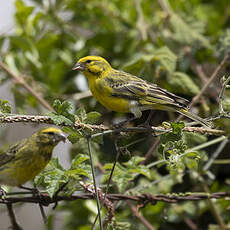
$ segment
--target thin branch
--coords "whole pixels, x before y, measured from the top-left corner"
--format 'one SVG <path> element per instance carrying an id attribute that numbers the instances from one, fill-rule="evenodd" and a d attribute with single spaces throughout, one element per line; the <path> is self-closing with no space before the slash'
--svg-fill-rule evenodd
<path id="1" fill-rule="evenodd" d="M 211 199 L 221 199 L 225 198 L 230 197 L 230 192 L 226 192 L 206 193 L 202 192 L 198 193 L 194 193 L 188 192 L 189 193 L 169 194 L 165 195 L 161 194 L 146 194 L 148 193 L 137 195 L 114 194 L 107 194 L 107 198 L 111 201 L 119 201 L 126 200 L 134 201 L 139 203 L 152 204 L 154 205 L 157 201 L 168 203 L 175 203 L 185 201 L 197 201 Z M 6 202 L 11 203 L 16 203 L 20 202 L 27 203 L 40 203 L 45 206 L 47 206 L 56 202 L 63 201 L 74 201 L 80 199 L 86 200 L 89 199 L 95 199 L 95 194 L 90 193 L 86 193 L 78 195 L 66 196 L 61 196 L 59 195 L 55 197 L 51 198 L 45 193 L 41 193 L 40 197 L 29 196 L 23 197 L 12 197 L 8 194 L 4 199 L 0 199 L 0 204 L 5 204 Z"/>
<path id="2" fill-rule="evenodd" d="M 214 71 L 213 73 L 207 82 L 200 91 L 193 99 L 191 103 L 190 102 L 189 107 L 192 107 L 194 105 L 198 102 L 200 98 L 208 88 L 212 82 L 213 82 L 220 72 L 225 66 L 228 61 L 229 61 L 230 55 L 230 50 L 228 50 L 224 58 Z"/>
<path id="3" fill-rule="evenodd" d="M 19 84 L 21 85 L 33 95 L 40 103 L 42 105 L 47 109 L 53 112 L 54 112 L 54 109 L 50 106 L 48 102 L 44 100 L 44 98 L 39 95 L 32 87 L 28 84 L 27 83 L 21 76 L 16 75 L 2 62 L 0 62 L 0 65 L 9 75 L 10 76 Z"/>
<path id="4" fill-rule="evenodd" d="M 225 89 L 228 87 L 228 83 L 230 82 L 230 75 L 223 83 L 221 91 L 219 97 L 219 114 L 224 114 L 225 112 L 223 108 L 223 101 Z"/>
<path id="5" fill-rule="evenodd" d="M 189 218 L 188 217 L 184 217 L 184 221 L 188 226 L 191 230 L 199 230 L 197 225 Z"/>
<path id="6" fill-rule="evenodd" d="M 31 115 L 0 115 L 0 123 L 12 123 L 23 122 L 38 123 L 51 124 L 55 124 L 49 116 Z M 109 129 L 109 128 L 103 125 L 95 125 L 85 124 L 78 121 L 76 121 L 75 124 L 71 125 L 64 123 L 60 124 L 60 126 L 63 126 L 72 127 L 76 129 L 88 128 L 92 130 L 103 131 L 105 131 Z"/>
<path id="7" fill-rule="evenodd" d="M 169 17 L 170 13 L 171 13 L 169 7 L 167 6 L 166 5 L 164 0 L 158 0 L 158 2 L 163 11 L 166 13 L 166 17 Z"/>
<path id="8" fill-rule="evenodd" d="M 103 205 L 107 210 L 107 214 L 105 220 L 103 222 L 103 227 L 107 228 L 108 223 L 111 223 L 114 216 L 114 211 L 115 211 L 113 203 L 105 196 L 106 194 L 99 188 L 98 187 L 98 192 L 100 203 L 101 201 L 101 206 Z M 89 193 L 95 194 L 95 190 L 93 185 L 92 187 L 92 184 L 87 185 L 82 182 L 80 182 L 81 186 L 86 190 L 84 191 L 91 192 Z M 92 230 L 95 226 L 96 220 L 98 218 L 95 218 L 95 220 L 91 228 Z"/>
<path id="9" fill-rule="evenodd" d="M 109 127 L 102 125 L 97 125 L 85 124 L 78 121 L 77 121 L 72 125 L 64 123 L 58 125 L 63 126 L 65 126 L 74 128 L 78 130 L 78 129 L 82 129 L 87 128 L 93 131 L 101 131 L 101 133 L 99 133 L 92 135 L 92 138 L 110 133 L 119 132 L 135 132 L 144 133 L 149 132 L 150 128 L 140 127 L 134 127 L 120 128 L 110 129 Z M 3 114 L 5 115 L 0 115 L 0 123 L 10 123 L 25 122 L 51 124 L 55 124 L 49 116 L 31 115 L 7 115 Z M 226 133 L 225 131 L 221 130 L 199 127 L 185 127 L 184 126 L 183 131 L 190 132 L 195 132 L 203 134 L 213 135 L 218 136 L 225 135 Z M 170 132 L 171 130 L 164 127 L 157 127 L 151 126 L 151 130 L 154 135 L 157 132 L 161 134 L 161 133 Z M 217 119 L 217 118 L 211 118 L 212 120 Z M 224 114 L 223 116 L 225 117 L 228 115 Z M 226 118 L 230 119 L 230 115 Z M 218 116 L 218 118 L 218 119 L 222 117 Z"/>
<path id="10" fill-rule="evenodd" d="M 155 230 L 155 228 L 151 225 L 147 219 L 145 219 L 145 218 L 138 210 L 130 201 L 127 201 L 128 204 L 134 216 L 136 216 L 143 224 L 147 229 L 151 230 Z"/>
<path id="11" fill-rule="evenodd" d="M 103 199 L 101 201 L 101 205 L 100 210 L 101 210 L 103 206 L 105 201 L 106 201 L 106 197 L 108 193 L 110 184 L 112 180 L 112 176 L 116 166 L 116 164 L 119 158 L 120 154 L 120 150 L 117 143 L 117 138 L 115 141 L 116 153 L 116 157 L 111 170 L 108 181 L 106 186 L 106 190 L 104 194 Z M 98 213 L 97 216 L 95 218 L 93 225 L 94 226 L 97 220 L 98 216 Z"/>
<path id="12" fill-rule="evenodd" d="M 136 26 L 140 33 L 141 37 L 142 40 L 145 41 L 147 40 L 148 32 L 148 25 L 146 21 L 145 20 L 144 15 L 142 10 L 141 1 L 142 0 L 135 0 L 134 3 L 136 10 L 137 15 Z"/>
<path id="13" fill-rule="evenodd" d="M 218 75 L 220 72 L 225 66 L 229 60 L 230 58 L 230 51 L 229 49 L 226 53 L 226 54 L 220 64 L 218 65 L 209 79 L 206 83 L 202 88 L 198 94 L 194 97 L 193 98 L 189 105 L 187 106 L 190 108 L 196 104 L 204 93 L 215 79 L 219 76 Z M 182 120 L 180 119 L 184 116 L 182 115 L 180 115 L 177 119 L 176 121 Z"/>
<path id="14" fill-rule="evenodd" d="M 96 177 L 94 169 L 93 158 L 92 160 L 91 144 L 91 137 L 89 137 L 87 138 L 88 148 L 88 154 L 90 158 L 90 161 L 92 173 L 93 179 L 94 187 L 96 198 L 97 208 L 98 214 L 100 230 L 104 230 L 103 229 L 102 221 L 100 211 L 101 210 L 100 208 L 99 197 L 96 181 Z M 93 230 L 95 226 L 93 225 L 91 229 L 92 230 Z"/>
<path id="15" fill-rule="evenodd" d="M 17 223 L 15 215 L 13 210 L 12 203 L 8 203 L 6 204 L 8 212 L 12 226 L 12 229 L 15 230 L 22 230 L 22 229 L 18 223 Z"/>
<path id="16" fill-rule="evenodd" d="M 203 170 L 207 171 L 211 166 L 214 162 L 215 160 L 219 155 L 222 151 L 229 141 L 230 140 L 226 139 L 222 141 L 215 152 L 213 153 L 206 164 L 204 165 Z"/>
<path id="17" fill-rule="evenodd" d="M 219 225 L 221 230 L 226 230 L 225 224 L 223 219 L 219 212 L 219 211 L 216 207 L 214 203 L 211 199 L 208 199 L 207 202 L 209 203 L 211 211 L 216 219 L 216 220 Z M 202 183 L 202 186 L 205 192 L 209 192 L 209 188 L 208 187 L 205 183 Z"/>
<path id="18" fill-rule="evenodd" d="M 149 159 L 152 155 L 153 153 L 156 149 L 160 142 L 160 139 L 156 139 L 153 143 L 151 147 L 150 147 L 148 151 L 145 155 L 145 160 L 142 162 L 140 163 L 145 165 L 146 163 L 147 165 L 147 163 Z"/>
<path id="19" fill-rule="evenodd" d="M 86 90 L 88 91 L 82 91 L 84 92 L 77 93 L 72 96 L 73 99 L 77 101 L 88 97 L 92 96 L 92 94 L 90 90 Z"/>

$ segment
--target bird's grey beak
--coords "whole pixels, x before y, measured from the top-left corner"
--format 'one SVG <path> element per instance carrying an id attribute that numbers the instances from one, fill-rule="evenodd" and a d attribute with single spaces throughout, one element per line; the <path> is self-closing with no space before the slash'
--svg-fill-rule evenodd
<path id="1" fill-rule="evenodd" d="M 58 135 L 57 133 L 56 139 L 57 141 L 61 141 L 66 142 L 66 137 L 64 133 L 59 133 Z"/>
<path id="2" fill-rule="evenodd" d="M 72 69 L 72 70 L 76 70 L 83 71 L 85 70 L 85 65 L 82 63 L 76 63 Z"/>

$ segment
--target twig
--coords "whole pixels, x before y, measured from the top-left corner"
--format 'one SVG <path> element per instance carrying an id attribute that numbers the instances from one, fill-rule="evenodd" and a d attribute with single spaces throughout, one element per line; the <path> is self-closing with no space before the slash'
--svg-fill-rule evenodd
<path id="1" fill-rule="evenodd" d="M 208 199 L 207 202 L 209 203 L 210 207 L 211 210 L 213 214 L 216 219 L 216 220 L 219 225 L 221 230 L 226 230 L 226 229 L 223 218 L 221 216 L 219 213 L 218 209 L 215 206 L 212 200 L 210 199 Z M 209 192 L 209 190 L 208 186 L 204 183 L 202 183 L 202 186 L 205 192 Z"/>
<path id="2" fill-rule="evenodd" d="M 199 230 L 197 225 L 189 218 L 188 217 L 184 217 L 184 221 L 188 226 L 191 230 Z"/>
<path id="3" fill-rule="evenodd" d="M 93 161 L 92 157 L 91 148 L 91 137 L 89 137 L 87 138 L 88 148 L 88 155 L 89 153 L 91 167 L 93 179 L 94 186 L 96 197 L 97 208 L 99 221 L 100 230 L 103 230 L 103 227 L 101 218 L 100 209 L 101 211 L 100 207 L 98 191 L 96 182 L 96 178 L 95 174 Z M 94 229 L 94 224 L 91 229 L 92 230 Z"/>
<path id="4" fill-rule="evenodd" d="M 31 115 L 0 115 L 0 123 L 12 123 L 23 122 L 40 123 L 51 124 L 55 124 L 49 116 Z M 72 125 L 71 125 L 64 123 L 60 124 L 60 126 L 63 126 L 72 127 L 76 129 L 88 128 L 92 130 L 103 131 L 105 131 L 109 129 L 109 128 L 103 125 L 95 125 L 85 124 L 78 121 L 77 121 Z"/>
<path id="5" fill-rule="evenodd" d="M 229 60 L 230 56 L 230 51 L 229 49 L 226 53 L 225 57 L 223 59 L 219 65 L 218 65 L 209 79 L 200 91 L 192 100 L 188 106 L 190 108 L 196 104 L 204 93 L 215 79 L 218 75 L 220 72 L 224 67 Z M 180 115 L 177 119 L 176 121 L 182 120 L 180 119 L 184 116 L 182 115 Z"/>
<path id="6" fill-rule="evenodd" d="M 228 84 L 230 81 L 230 75 L 223 83 L 221 91 L 219 97 L 219 114 L 224 114 L 225 112 L 223 108 L 223 100 L 225 89 L 227 88 Z"/>
<path id="7" fill-rule="evenodd" d="M 192 193 L 183 193 L 176 194 L 176 193 L 164 195 L 165 194 L 144 194 L 136 195 L 114 194 L 107 194 L 107 198 L 112 201 L 119 201 L 126 200 L 135 201 L 139 203 L 146 203 L 155 204 L 156 201 L 159 201 L 169 203 L 175 203 L 185 201 L 195 201 L 211 199 L 220 199 L 230 197 L 230 192 L 226 192 L 206 193 L 202 192 L 198 193 Z M 15 203 L 21 202 L 26 203 L 42 203 L 45 207 L 58 201 L 74 201 L 80 199 L 86 200 L 89 199 L 95 199 L 95 194 L 89 193 L 85 193 L 80 195 L 64 196 L 59 195 L 55 197 L 51 198 L 45 193 L 41 193 L 40 197 L 29 196 L 23 197 L 11 197 L 7 194 L 8 195 L 4 199 L 0 199 L 0 204 L 5 204 L 6 202 Z"/>
<path id="8" fill-rule="evenodd" d="M 107 214 L 105 220 L 103 222 L 103 227 L 107 228 L 106 227 L 108 223 L 112 222 L 112 220 L 114 216 L 114 206 L 112 202 L 109 199 L 105 197 L 105 192 L 104 194 L 100 188 L 98 188 L 98 192 L 100 203 L 101 201 L 101 206 L 104 205 L 107 210 Z M 95 190 L 93 186 L 91 184 L 87 185 L 82 182 L 80 182 L 81 186 L 87 191 L 93 194 L 95 194 Z M 91 228 L 92 230 L 95 227 L 96 219 L 95 217 L 95 220 Z M 102 203 L 103 201 L 103 204 Z"/>
<path id="9" fill-rule="evenodd" d="M 204 93 L 213 81 L 218 75 L 220 72 L 224 67 L 229 60 L 230 54 L 230 50 L 228 50 L 224 58 L 214 71 L 213 73 L 207 82 L 200 91 L 193 99 L 191 103 L 190 102 L 189 107 L 191 107 L 197 103 L 200 98 Z"/>
<path id="10" fill-rule="evenodd" d="M 136 26 L 139 31 L 141 35 L 141 39 L 144 41 L 146 41 L 148 34 L 148 26 L 146 21 L 145 21 L 141 5 L 141 1 L 139 0 L 135 0 L 134 3 L 136 9 L 137 15 L 137 17 Z"/>
<path id="11" fill-rule="evenodd" d="M 158 145 L 159 145 L 160 141 L 159 139 L 158 139 L 154 141 L 152 145 L 148 151 L 145 155 L 145 159 L 142 163 L 141 161 L 141 164 L 146 164 L 151 156 L 152 156 L 153 151 L 154 152 Z"/>
<path id="12" fill-rule="evenodd" d="M 53 112 L 54 112 L 54 109 L 50 106 L 48 102 L 43 99 L 32 87 L 28 84 L 27 83 L 21 76 L 16 75 L 2 62 L 0 62 L 0 66 L 19 84 L 21 85 L 33 95 L 41 104 L 42 105 L 47 109 Z"/>
<path id="13" fill-rule="evenodd" d="M 212 155 L 209 159 L 207 163 L 204 165 L 203 170 L 207 171 L 211 166 L 214 162 L 216 158 L 217 158 L 224 148 L 229 141 L 228 139 L 224 139 L 220 144 L 217 149 Z"/>
<path id="14" fill-rule="evenodd" d="M 102 125 L 97 125 L 85 124 L 78 121 L 76 121 L 75 124 L 70 125 L 65 123 L 60 124 L 58 125 L 63 126 L 72 127 L 78 130 L 79 129 L 88 128 L 94 131 L 101 131 L 101 133 L 99 133 L 92 135 L 92 138 L 98 136 L 104 135 L 108 133 L 121 132 L 135 132 L 144 133 L 150 130 L 149 128 L 141 127 L 131 127 L 114 129 L 110 129 L 109 127 Z M 25 122 L 40 123 L 51 124 L 55 124 L 49 116 L 31 115 L 0 115 L 0 123 L 10 123 Z M 227 133 L 225 131 L 221 130 L 199 127 L 185 127 L 184 126 L 183 131 L 191 132 L 195 132 L 203 134 L 214 135 L 219 136 L 224 135 Z M 152 126 L 151 129 L 154 134 L 157 132 L 161 133 L 170 132 L 171 130 L 164 127 L 156 127 Z M 224 114 L 225 115 L 208 119 L 211 120 L 220 119 L 221 117 L 225 117 L 229 119 L 230 119 L 230 115 Z"/>
<path id="15" fill-rule="evenodd" d="M 16 219 L 15 215 L 13 210 L 12 203 L 8 203 L 6 204 L 8 212 L 12 226 L 12 229 L 15 230 L 22 230 L 22 229 L 17 222 Z"/>
<path id="16" fill-rule="evenodd" d="M 48 220 L 47 222 L 47 217 L 45 212 L 44 209 L 44 208 L 41 203 L 39 203 L 39 207 L 42 217 L 44 224 L 47 224 Z"/>
<path id="17" fill-rule="evenodd" d="M 162 9 L 166 14 L 166 17 L 169 17 L 170 13 L 170 11 L 168 7 L 166 5 L 164 1 L 165 0 L 158 0 L 158 2 Z"/>
<path id="18" fill-rule="evenodd" d="M 73 99 L 78 101 L 78 100 L 92 96 L 92 94 L 90 90 L 88 90 L 86 91 L 74 94 L 73 97 Z"/>
<path id="19" fill-rule="evenodd" d="M 105 194 L 104 192 L 104 196 L 101 202 L 101 205 L 100 210 L 102 209 L 104 202 L 106 199 L 107 193 L 108 195 L 109 186 L 112 180 L 112 176 L 116 166 L 116 164 L 119 158 L 120 154 L 119 148 L 117 144 L 117 141 L 115 140 L 116 153 L 116 157 L 111 170 L 107 184 Z M 98 214 L 95 218 L 93 225 L 94 226 L 97 220 L 98 216 Z"/>
<path id="20" fill-rule="evenodd" d="M 147 229 L 151 230 L 155 230 L 155 228 L 150 224 L 148 220 L 144 218 L 144 217 L 133 204 L 129 201 L 127 201 L 128 204 L 134 216 L 136 216 L 143 224 Z"/>

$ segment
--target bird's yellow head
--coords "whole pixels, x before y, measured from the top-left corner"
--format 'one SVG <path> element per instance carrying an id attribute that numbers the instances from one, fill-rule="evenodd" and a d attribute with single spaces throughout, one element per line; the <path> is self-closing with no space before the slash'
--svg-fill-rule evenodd
<path id="1" fill-rule="evenodd" d="M 60 129 L 52 127 L 47 127 L 49 128 L 45 128 L 39 131 L 32 135 L 36 139 L 36 143 L 40 145 L 49 145 L 54 147 L 55 146 L 61 141 L 64 141 L 65 143 L 66 137 L 62 131 Z"/>
<path id="2" fill-rule="evenodd" d="M 81 58 L 74 66 L 72 69 L 73 70 L 78 70 L 82 72 L 87 78 L 93 77 L 97 77 L 98 78 L 103 77 L 103 75 L 109 72 L 112 68 L 110 64 L 103 58 L 98 56 L 88 56 Z"/>

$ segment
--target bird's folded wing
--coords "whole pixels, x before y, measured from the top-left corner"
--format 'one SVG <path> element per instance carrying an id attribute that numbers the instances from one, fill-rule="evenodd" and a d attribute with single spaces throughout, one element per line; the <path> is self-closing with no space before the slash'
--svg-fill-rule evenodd
<path id="1" fill-rule="evenodd" d="M 138 101 L 142 104 L 159 104 L 166 105 L 168 104 L 177 106 L 182 107 L 187 107 L 188 101 L 185 99 L 167 91 L 167 90 L 163 89 L 152 83 L 147 82 L 130 74 L 124 73 L 126 72 L 121 72 L 119 71 L 113 76 L 109 78 L 107 82 L 112 89 L 112 95 L 117 97 L 131 99 L 129 100 L 134 100 Z"/>
<path id="2" fill-rule="evenodd" d="M 13 160 L 14 159 L 15 159 L 17 153 L 24 145 L 26 140 L 23 140 L 21 141 L 17 143 L 16 143 L 10 147 L 11 148 L 7 149 L 8 150 L 1 153 L 0 154 L 0 167 L 4 166 L 7 163 Z"/>

